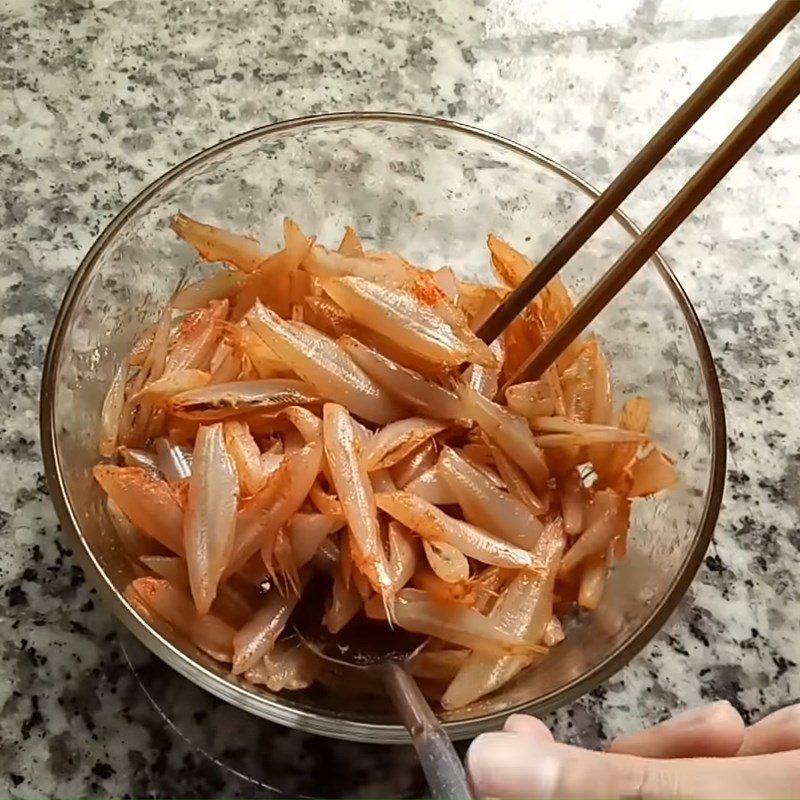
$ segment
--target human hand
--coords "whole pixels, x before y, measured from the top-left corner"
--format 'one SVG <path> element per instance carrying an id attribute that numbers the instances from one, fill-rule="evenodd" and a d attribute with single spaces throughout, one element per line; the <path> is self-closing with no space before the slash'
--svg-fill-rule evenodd
<path id="1" fill-rule="evenodd" d="M 533 717 L 514 715 L 508 719 L 502 732 L 483 734 L 472 743 L 467 756 L 467 768 L 477 797 L 548 800 L 576 798 L 668 798 L 672 800 L 732 800 L 736 798 L 755 798 L 762 800 L 800 796 L 800 704 L 789 706 L 748 727 L 729 703 L 723 701 L 691 710 L 644 731 L 617 739 L 606 752 L 597 752 L 555 742 L 545 725 Z"/>

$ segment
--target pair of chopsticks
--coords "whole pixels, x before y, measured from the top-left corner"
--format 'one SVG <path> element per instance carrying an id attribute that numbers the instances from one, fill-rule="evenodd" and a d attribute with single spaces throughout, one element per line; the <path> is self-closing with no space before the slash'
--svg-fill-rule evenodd
<path id="1" fill-rule="evenodd" d="M 611 215 L 627 197 L 800 10 L 800 0 L 777 0 L 773 5 L 631 161 L 479 329 L 478 334 L 487 344 L 496 339 Z M 570 314 L 505 385 L 538 379 L 619 292 L 800 93 L 800 60 L 799 56 L 645 230 L 580 301 Z"/>

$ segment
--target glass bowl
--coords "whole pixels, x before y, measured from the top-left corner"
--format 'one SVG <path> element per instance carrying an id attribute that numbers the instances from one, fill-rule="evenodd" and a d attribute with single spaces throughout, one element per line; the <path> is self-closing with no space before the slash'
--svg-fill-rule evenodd
<path id="1" fill-rule="evenodd" d="M 597 192 L 573 174 L 542 155 L 493 134 L 444 120 L 388 113 L 344 113 L 298 119 L 253 130 L 221 143 L 183 162 L 145 189 L 112 222 L 93 245 L 70 284 L 56 320 L 45 364 L 41 403 L 42 442 L 50 490 L 61 521 L 89 577 L 117 617 L 153 652 L 197 685 L 240 708 L 282 724 L 333 737 L 389 744 L 408 740 L 387 702 L 365 695 L 343 694 L 321 686 L 277 695 L 242 682 L 199 653 L 165 639 L 136 613 L 121 594 L 131 575 L 92 478 L 101 405 L 113 372 L 143 326 L 153 321 L 181 278 L 197 279 L 208 271 L 168 229 L 168 219 L 177 211 L 238 231 L 256 234 L 267 248 L 279 245 L 283 216 L 290 216 L 319 241 L 335 246 L 345 225 L 353 225 L 371 249 L 396 250 L 423 267 L 450 264 L 463 278 L 491 280 L 486 235 L 495 232 L 536 259 L 544 254 L 591 203 Z M 466 738 L 496 727 L 512 711 L 542 713 L 576 699 L 626 664 L 663 625 L 691 582 L 707 548 L 717 518 L 724 482 L 726 439 L 722 401 L 709 347 L 693 308 L 670 268 L 656 255 L 603 313 L 594 328 L 607 352 L 618 401 L 636 393 L 652 400 L 654 439 L 678 460 L 682 484 L 659 499 L 636 502 L 629 555 L 613 572 L 600 608 L 569 621 L 566 639 L 545 660 L 491 697 L 441 716 L 452 738 Z M 619 212 L 601 228 L 562 273 L 567 284 L 578 297 L 639 234 L 629 219 Z"/>

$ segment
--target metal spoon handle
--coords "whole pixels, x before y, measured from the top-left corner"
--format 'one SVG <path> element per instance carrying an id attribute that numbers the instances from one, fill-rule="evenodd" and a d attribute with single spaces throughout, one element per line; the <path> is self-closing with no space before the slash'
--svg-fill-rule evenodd
<path id="1" fill-rule="evenodd" d="M 389 695 L 403 723 L 409 732 L 434 800 L 472 800 L 473 795 L 469 787 L 463 765 L 451 742 L 416 683 L 404 668 L 397 663 L 389 662 L 385 668 L 385 679 Z"/>

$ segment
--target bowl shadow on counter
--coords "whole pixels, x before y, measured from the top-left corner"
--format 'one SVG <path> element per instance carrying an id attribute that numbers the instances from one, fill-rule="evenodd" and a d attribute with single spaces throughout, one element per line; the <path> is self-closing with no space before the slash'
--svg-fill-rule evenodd
<path id="1" fill-rule="evenodd" d="M 146 649 L 137 639 L 123 629 L 119 636 L 120 647 L 146 702 L 153 705 L 157 723 L 169 737 L 178 739 L 205 761 L 228 792 L 240 784 L 243 796 L 262 794 L 298 798 L 340 798 L 353 800 L 383 798 L 416 798 L 426 796 L 426 784 L 413 749 L 409 746 L 371 744 L 333 739 L 286 728 L 238 709 L 195 686 Z M 467 742 L 457 745 L 463 758 Z M 182 776 L 181 783 L 193 780 L 188 776 Z M 198 789 L 189 782 L 189 791 Z"/>

